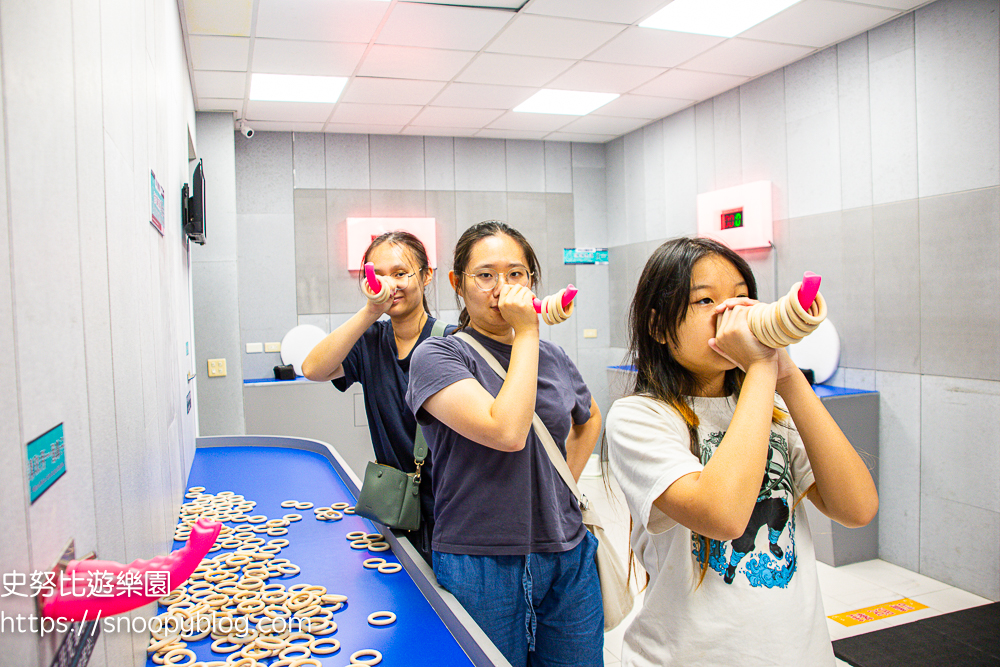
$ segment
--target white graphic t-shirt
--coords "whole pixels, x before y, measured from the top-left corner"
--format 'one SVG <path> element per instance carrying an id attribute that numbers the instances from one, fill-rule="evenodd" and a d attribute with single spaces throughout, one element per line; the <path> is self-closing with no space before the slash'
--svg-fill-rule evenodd
<path id="1" fill-rule="evenodd" d="M 736 398 L 691 398 L 689 403 L 699 417 L 700 459 L 691 452 L 689 432 L 678 412 L 663 403 L 647 397 L 633 396 L 615 401 L 606 419 L 610 466 L 625 495 L 633 519 L 632 546 L 650 578 L 642 607 L 625 633 L 622 660 L 623 667 L 645 667 L 715 665 L 813 667 L 835 665 L 817 578 L 813 546 L 804 507 L 791 510 L 799 496 L 813 483 L 813 474 L 803 445 L 795 428 L 772 424 L 769 450 L 757 501 L 744 535 L 732 541 L 705 540 L 671 519 L 652 504 L 678 478 L 701 470 L 720 444 L 734 413 Z M 708 569 L 700 586 L 699 579 L 707 541 Z"/>

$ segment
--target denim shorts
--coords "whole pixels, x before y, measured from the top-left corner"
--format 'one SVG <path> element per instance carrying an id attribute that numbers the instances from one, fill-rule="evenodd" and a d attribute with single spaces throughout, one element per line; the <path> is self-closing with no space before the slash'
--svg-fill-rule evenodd
<path id="1" fill-rule="evenodd" d="M 596 562 L 597 539 L 588 531 L 583 540 L 571 550 L 558 553 L 534 553 L 523 556 L 476 556 L 433 552 L 433 568 L 438 582 L 455 596 L 481 628 L 513 666 L 574 667 L 603 667 L 603 608 Z"/>

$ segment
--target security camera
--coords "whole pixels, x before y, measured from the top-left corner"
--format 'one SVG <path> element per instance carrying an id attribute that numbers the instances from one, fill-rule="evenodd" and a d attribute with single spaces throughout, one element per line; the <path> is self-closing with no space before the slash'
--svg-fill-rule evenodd
<path id="1" fill-rule="evenodd" d="M 239 128 L 242 134 L 247 138 L 252 138 L 254 134 L 254 130 L 247 124 L 244 122 L 240 122 Z"/>

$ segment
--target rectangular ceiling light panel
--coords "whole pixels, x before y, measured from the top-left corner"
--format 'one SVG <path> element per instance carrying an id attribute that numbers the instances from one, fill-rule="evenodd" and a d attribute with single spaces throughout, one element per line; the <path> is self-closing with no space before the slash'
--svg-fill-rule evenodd
<path id="1" fill-rule="evenodd" d="M 582 116 L 588 114 L 620 96 L 618 94 L 547 89 L 542 89 L 533 95 L 527 100 L 513 109 L 514 112 L 572 115 Z"/>
<path id="2" fill-rule="evenodd" d="M 253 72 L 249 100 L 262 101 L 328 103 L 336 103 L 349 78 L 344 77 L 293 75 L 254 73 Z"/>
<path id="3" fill-rule="evenodd" d="M 640 27 L 654 28 L 662 30 L 725 37 L 733 37 L 795 4 L 801 0 L 675 0 L 641 23 Z"/>

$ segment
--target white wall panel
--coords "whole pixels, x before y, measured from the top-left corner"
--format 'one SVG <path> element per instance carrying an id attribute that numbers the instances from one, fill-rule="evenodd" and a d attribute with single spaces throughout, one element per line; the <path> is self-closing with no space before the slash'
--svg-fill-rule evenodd
<path id="1" fill-rule="evenodd" d="M 628 241 L 628 216 L 626 202 L 625 137 L 620 137 L 606 144 L 606 166 L 608 241 L 609 246 L 625 245 Z"/>
<path id="2" fill-rule="evenodd" d="M 923 494 L 921 498 L 920 573 L 927 576 L 991 600 L 1000 599 L 1000 514 Z"/>
<path id="3" fill-rule="evenodd" d="M 714 117 L 714 98 L 694 106 L 695 112 L 698 176 L 698 190 L 699 194 L 717 189 L 717 180 L 715 170 L 715 140 Z"/>
<path id="4" fill-rule="evenodd" d="M 915 13 L 917 131 L 919 166 L 919 193 L 921 197 L 991 186 L 1000 185 L 1000 32 L 1000 13 L 996 2 L 983 2 L 979 0 L 954 0 L 934 3 Z"/>
<path id="5" fill-rule="evenodd" d="M 919 375 L 887 372 L 877 372 L 876 388 L 880 392 L 879 425 L 879 556 L 885 560 L 914 571 L 919 571 L 920 521 L 921 429 L 921 383 Z"/>
<path id="6" fill-rule="evenodd" d="M 369 135 L 369 144 L 371 171 L 371 189 L 376 190 L 423 190 L 425 186 L 424 167 L 425 158 L 423 138 L 418 136 L 399 136 Z"/>
<path id="7" fill-rule="evenodd" d="M 838 45 L 837 51 L 839 103 L 840 165 L 841 171 L 842 205 L 846 209 L 872 205 L 872 166 L 871 121 L 869 85 L 868 37 L 866 33 Z"/>
<path id="8" fill-rule="evenodd" d="M 495 191 L 502 192 L 507 190 L 506 161 L 505 141 L 498 139 L 454 138 L 455 169 L 455 189 L 463 191 Z"/>
<path id="9" fill-rule="evenodd" d="M 647 200 L 645 171 L 646 167 L 644 133 L 641 129 L 630 133 L 624 137 L 624 166 L 626 243 L 632 243 L 646 239 L 646 228 Z"/>
<path id="10" fill-rule="evenodd" d="M 328 134 L 324 135 L 326 142 L 325 152 L 326 158 L 326 189 L 368 189 L 370 185 L 370 164 L 368 135 L 356 134 Z"/>
<path id="11" fill-rule="evenodd" d="M 664 154 L 663 185 L 665 205 L 664 235 L 668 237 L 695 233 L 697 216 L 696 201 L 698 191 L 697 182 L 697 146 L 694 108 L 690 108 L 666 118 L 662 121 Z"/>
<path id="12" fill-rule="evenodd" d="M 425 182 L 427 190 L 455 190 L 455 164 L 454 141 L 452 137 L 424 137 L 425 167 Z"/>
<path id="13" fill-rule="evenodd" d="M 713 111 L 715 174 L 715 189 L 730 187 L 743 183 L 740 110 L 740 100 L 741 90 L 737 88 L 722 94 L 714 98 Z"/>
<path id="14" fill-rule="evenodd" d="M 326 181 L 325 135 L 321 133 L 313 133 L 297 132 L 292 134 L 292 142 L 294 181 L 294 188 L 325 189 Z"/>
<path id="15" fill-rule="evenodd" d="M 788 216 L 788 159 L 785 91 L 786 83 L 784 69 L 764 76 L 740 87 L 740 130 L 743 182 L 768 181 L 772 182 L 772 219 L 782 219 Z"/>
<path id="16" fill-rule="evenodd" d="M 511 192 L 546 192 L 546 158 L 544 142 L 523 140 L 505 140 L 507 190 Z"/>
<path id="17" fill-rule="evenodd" d="M 837 83 L 837 49 L 827 49 L 815 55 L 785 68 L 785 87 L 788 151 L 788 217 L 795 217 L 832 211 L 841 209 L 839 114 Z"/>
<path id="18" fill-rule="evenodd" d="M 572 144 L 568 142 L 560 142 L 548 141 L 544 143 L 545 161 L 545 191 L 551 193 L 573 193 L 572 166 Z"/>
<path id="19" fill-rule="evenodd" d="M 662 122 L 654 122 L 642 128 L 637 134 L 641 134 L 643 141 L 644 182 L 643 186 L 645 205 L 645 229 L 642 238 L 649 239 L 662 239 L 665 235 L 666 202 L 664 185 L 665 153 Z"/>
<path id="20" fill-rule="evenodd" d="M 277 132 L 257 132 L 249 139 L 240 134 L 235 134 L 235 153 L 243 168 L 236 172 L 236 213 L 291 213 L 293 209 L 293 189 L 292 174 L 293 166 L 291 133 Z M 327 157 L 328 165 L 330 158 L 328 151 Z"/>
<path id="21" fill-rule="evenodd" d="M 877 204 L 916 198 L 918 194 L 917 179 L 916 104 L 912 14 L 869 32 L 869 74 L 871 119 L 873 203 Z"/>

